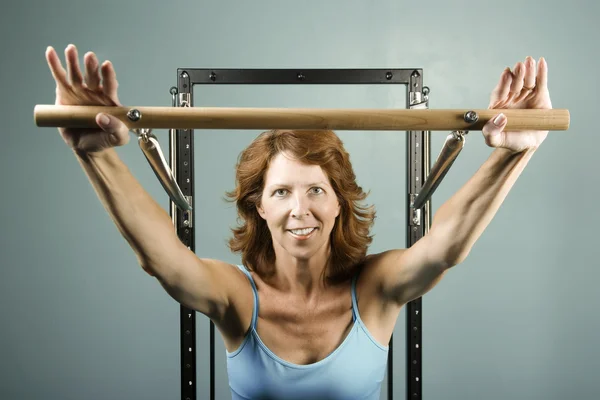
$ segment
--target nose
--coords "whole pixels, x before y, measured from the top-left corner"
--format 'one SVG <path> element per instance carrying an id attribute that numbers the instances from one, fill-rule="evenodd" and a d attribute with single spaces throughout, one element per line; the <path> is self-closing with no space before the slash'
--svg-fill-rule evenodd
<path id="1" fill-rule="evenodd" d="M 292 218 L 302 218 L 310 214 L 309 208 L 309 201 L 302 196 L 295 196 L 292 206 L 291 213 Z"/>

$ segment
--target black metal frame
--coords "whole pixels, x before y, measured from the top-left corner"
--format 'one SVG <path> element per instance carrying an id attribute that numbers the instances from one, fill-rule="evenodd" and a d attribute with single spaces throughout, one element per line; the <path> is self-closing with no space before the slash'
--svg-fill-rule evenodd
<path id="1" fill-rule="evenodd" d="M 193 86 L 205 84 L 276 84 L 280 85 L 299 84 L 407 84 L 407 108 L 427 108 L 426 96 L 428 89 L 422 87 L 423 69 L 226 69 L 178 68 L 177 73 L 177 92 L 179 104 L 174 101 L 174 106 L 193 106 Z M 429 172 L 430 164 L 429 132 L 409 131 L 407 135 L 407 192 L 406 205 L 407 227 L 406 246 L 410 247 L 425 235 L 430 225 L 430 203 L 425 205 L 423 219 L 410 208 L 411 201 L 419 191 Z M 407 349 L 407 384 L 406 399 L 420 400 L 422 396 L 422 336 L 421 327 L 422 305 L 420 297 L 407 305 L 406 345 Z M 196 376 L 196 327 L 195 312 L 181 305 L 180 309 L 181 369 L 181 399 L 186 400 L 196 400 L 197 393 Z M 171 132 L 170 141 L 171 167 L 181 190 L 194 208 L 194 149 L 193 130 L 176 130 Z M 171 214 L 179 239 L 195 253 L 195 225 L 194 216 L 180 210 L 171 203 Z M 215 330 L 212 321 L 210 327 L 210 399 L 214 400 L 215 393 L 214 370 L 215 353 L 214 348 Z M 393 399 L 393 337 L 389 343 L 388 374 L 388 399 Z"/>

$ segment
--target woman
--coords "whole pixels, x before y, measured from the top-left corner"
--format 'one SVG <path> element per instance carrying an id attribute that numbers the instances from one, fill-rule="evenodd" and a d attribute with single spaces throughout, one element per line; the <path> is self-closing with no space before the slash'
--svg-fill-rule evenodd
<path id="1" fill-rule="evenodd" d="M 129 143 L 128 129 L 117 119 L 102 114 L 97 115 L 98 130 L 58 129 L 66 143 L 72 148 L 107 211 L 136 254 L 143 269 L 158 280 L 175 300 L 208 316 L 220 330 L 227 350 L 229 381 L 234 399 L 307 399 L 378 399 L 387 359 L 387 346 L 402 306 L 432 289 L 449 269 L 463 261 L 532 156 L 549 132 L 503 132 L 507 120 L 501 113 L 482 128 L 486 143 L 495 149 L 475 175 L 437 211 L 428 234 L 409 249 L 397 249 L 366 256 L 374 211 L 359 204 L 366 196 L 357 184 L 349 158 L 337 136 L 331 131 L 271 131 L 263 133 L 242 153 L 237 166 L 236 189 L 228 195 L 236 202 L 243 225 L 235 230 L 229 246 L 242 254 L 243 265 L 235 266 L 216 260 L 199 258 L 176 238 L 169 215 L 142 189 L 112 148 Z M 85 77 L 80 70 L 76 47 L 71 45 L 65 50 L 67 72 L 52 47 L 47 49 L 46 58 L 57 85 L 56 105 L 118 105 L 116 72 L 108 61 L 100 66 L 93 52 L 84 55 Z M 490 108 L 552 108 L 547 83 L 547 63 L 541 58 L 538 64 L 531 57 L 504 70 L 491 96 Z"/>

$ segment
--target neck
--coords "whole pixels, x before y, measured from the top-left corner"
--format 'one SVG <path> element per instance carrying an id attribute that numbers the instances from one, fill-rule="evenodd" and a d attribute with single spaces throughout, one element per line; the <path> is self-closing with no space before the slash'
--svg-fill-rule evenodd
<path id="1" fill-rule="evenodd" d="M 292 256 L 283 249 L 275 249 L 276 258 L 275 265 L 275 273 L 269 280 L 269 284 L 278 290 L 309 300 L 315 297 L 328 286 L 325 279 L 326 271 L 330 256 L 329 242 L 315 254 L 309 258 L 297 258 Z"/>

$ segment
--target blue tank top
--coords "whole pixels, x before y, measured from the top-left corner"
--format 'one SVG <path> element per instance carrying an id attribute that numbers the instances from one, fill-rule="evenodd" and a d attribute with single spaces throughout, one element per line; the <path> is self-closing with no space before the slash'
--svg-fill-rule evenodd
<path id="1" fill-rule="evenodd" d="M 368 331 L 359 315 L 356 296 L 356 274 L 352 280 L 351 290 L 353 319 L 354 323 L 349 333 L 339 347 L 322 360 L 308 365 L 300 365 L 288 362 L 275 355 L 261 340 L 256 329 L 259 304 L 256 286 L 250 273 L 244 266 L 238 265 L 250 281 L 254 295 L 254 303 L 251 327 L 243 342 L 238 349 L 233 352 L 226 351 L 228 377 L 233 400 L 259 399 L 264 400 L 279 399 L 294 400 L 319 399 L 323 400 L 354 399 L 379 400 L 381 385 L 385 375 L 389 347 L 378 344 Z"/>

